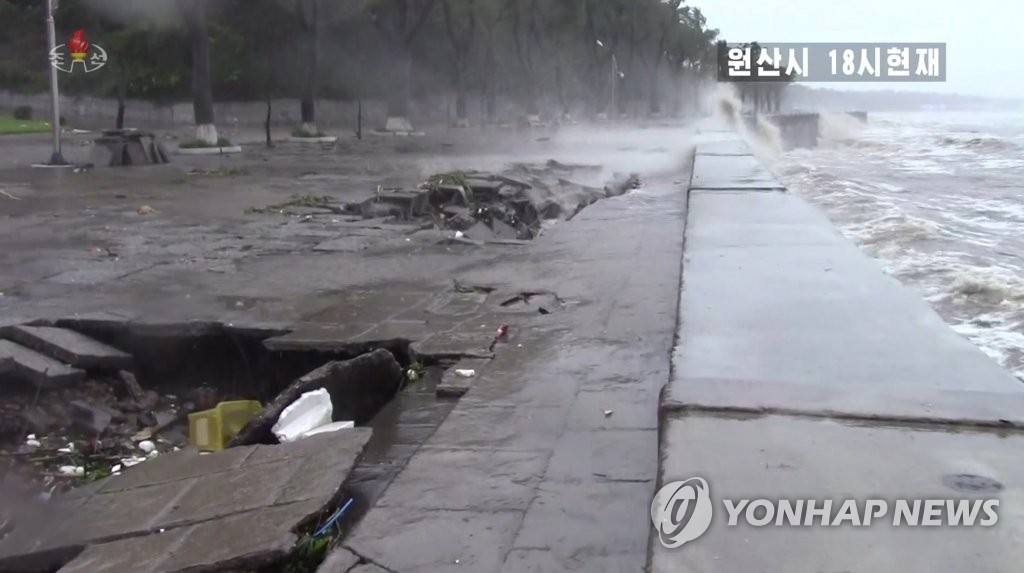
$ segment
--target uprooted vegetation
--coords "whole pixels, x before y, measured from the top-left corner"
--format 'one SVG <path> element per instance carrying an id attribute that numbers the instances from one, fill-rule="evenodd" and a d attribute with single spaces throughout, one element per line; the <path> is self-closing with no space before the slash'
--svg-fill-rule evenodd
<path id="1" fill-rule="evenodd" d="M 371 197 L 356 203 L 340 204 L 330 196 L 294 195 L 287 201 L 265 207 L 248 209 L 247 213 L 309 214 L 318 212 L 389 221 L 423 221 L 439 229 L 454 232 L 455 238 L 475 242 L 501 242 L 530 240 L 540 235 L 544 221 L 570 220 L 586 207 L 601 199 L 617 196 L 639 187 L 640 181 L 636 175 L 614 174 L 608 183 L 601 187 L 579 183 L 580 175 L 587 181 L 601 176 L 600 166 L 568 165 L 553 160 L 541 165 L 515 164 L 500 173 L 493 173 L 469 170 L 456 170 L 431 174 L 417 189 L 407 190 L 378 186 Z"/>

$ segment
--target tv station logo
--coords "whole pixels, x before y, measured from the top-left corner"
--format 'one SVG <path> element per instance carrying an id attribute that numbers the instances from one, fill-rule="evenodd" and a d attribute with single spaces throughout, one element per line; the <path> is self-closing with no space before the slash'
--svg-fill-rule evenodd
<path id="1" fill-rule="evenodd" d="M 755 43 L 735 44 L 719 43 L 718 48 L 718 80 L 726 82 L 770 82 L 793 81 L 816 82 L 944 82 L 946 78 L 946 45 L 942 43 L 913 43 L 893 44 L 852 43 L 848 44 L 830 43 Z"/>
<path id="2" fill-rule="evenodd" d="M 85 36 L 84 28 L 73 31 L 67 43 L 58 45 L 50 51 L 49 58 L 51 65 L 58 70 L 68 73 L 72 73 L 78 70 L 88 73 L 96 71 L 104 66 L 107 62 L 107 53 L 101 46 L 89 43 Z"/>

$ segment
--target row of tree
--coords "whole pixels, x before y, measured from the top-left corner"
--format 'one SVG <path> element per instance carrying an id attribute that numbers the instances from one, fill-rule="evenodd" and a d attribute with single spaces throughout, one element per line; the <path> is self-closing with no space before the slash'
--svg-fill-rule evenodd
<path id="1" fill-rule="evenodd" d="M 81 28 L 108 51 L 111 64 L 100 73 L 61 80 L 73 91 L 118 97 L 122 104 L 126 99 L 176 100 L 191 96 L 200 140 L 215 142 L 213 99 L 267 99 L 294 96 L 299 102 L 303 132 L 317 134 L 316 100 L 323 97 L 346 99 L 373 97 L 387 100 L 389 121 L 399 126 L 409 123 L 410 103 L 440 93 L 454 100 L 454 120 L 467 125 L 471 104 L 478 101 L 482 120 L 491 121 L 512 105 L 524 115 L 586 113 L 597 114 L 680 113 L 688 105 L 687 88 L 715 74 L 717 30 L 710 29 L 701 11 L 678 0 L 145 0 L 61 0 L 57 14 L 59 35 Z M 40 0 L 0 0 L 0 88 L 32 90 L 40 88 L 46 70 L 23 66 L 26 61 L 46 61 Z"/>

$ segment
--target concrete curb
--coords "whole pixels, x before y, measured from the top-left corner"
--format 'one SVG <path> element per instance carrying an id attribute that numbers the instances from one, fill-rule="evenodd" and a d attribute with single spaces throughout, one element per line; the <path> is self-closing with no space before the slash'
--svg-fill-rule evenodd
<path id="1" fill-rule="evenodd" d="M 237 146 L 221 147 L 185 148 L 178 147 L 174 152 L 181 155 L 211 155 L 234 154 L 243 152 L 241 146 L 235 145 Z"/>

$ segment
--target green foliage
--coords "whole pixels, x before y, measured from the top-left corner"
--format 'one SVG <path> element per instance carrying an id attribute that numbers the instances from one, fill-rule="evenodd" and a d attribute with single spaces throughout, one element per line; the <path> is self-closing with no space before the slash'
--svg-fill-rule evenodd
<path id="1" fill-rule="evenodd" d="M 428 183 L 433 186 L 448 185 L 457 185 L 468 189 L 468 177 L 466 173 L 461 171 L 453 171 L 451 172 L 432 174 L 428 179 Z"/>
<path id="2" fill-rule="evenodd" d="M 32 120 L 33 111 L 32 107 L 27 105 L 21 105 L 23 106 L 18 106 L 13 110 L 12 115 L 14 119 L 23 120 Z"/>
<path id="3" fill-rule="evenodd" d="M 0 116 L 0 135 L 13 134 L 36 133 L 41 133 L 50 131 L 51 127 L 47 122 L 39 121 L 14 119 L 13 117 L 6 116 Z"/>
<path id="4" fill-rule="evenodd" d="M 322 537 L 314 537 L 311 535 L 306 535 L 299 542 L 292 557 L 284 567 L 284 573 L 314 573 L 319 565 L 324 560 L 333 538 L 328 536 Z"/>

